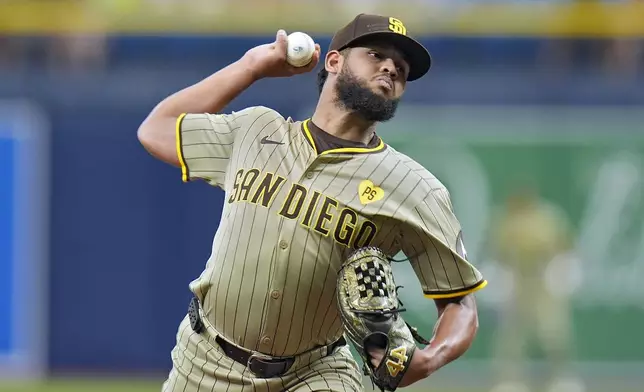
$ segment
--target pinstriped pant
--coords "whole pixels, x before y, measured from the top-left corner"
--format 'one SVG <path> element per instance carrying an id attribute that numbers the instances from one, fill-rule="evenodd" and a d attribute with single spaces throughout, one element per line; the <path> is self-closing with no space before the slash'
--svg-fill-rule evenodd
<path id="1" fill-rule="evenodd" d="M 192 331 L 187 315 L 180 324 L 177 336 L 177 342 L 171 353 L 173 366 L 166 381 L 164 382 L 162 392 L 277 392 L 281 391 L 298 392 L 322 391 L 343 392 L 359 392 L 363 390 L 361 373 L 347 345 L 339 347 L 330 355 L 321 357 L 325 349 L 318 350 L 298 356 L 290 370 L 284 376 L 268 379 L 258 378 L 245 366 L 227 357 L 215 340 L 216 332 L 210 325 L 206 325 L 206 332 L 199 334 Z"/>

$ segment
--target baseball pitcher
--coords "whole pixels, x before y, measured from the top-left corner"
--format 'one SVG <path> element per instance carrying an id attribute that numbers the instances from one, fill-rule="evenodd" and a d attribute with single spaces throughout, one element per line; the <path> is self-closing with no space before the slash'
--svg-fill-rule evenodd
<path id="1" fill-rule="evenodd" d="M 460 225 L 445 186 L 425 168 L 387 144 L 375 133 L 377 123 L 392 119 L 407 84 L 421 77 L 429 71 L 432 59 L 426 49 L 409 35 L 403 22 L 393 17 L 360 14 L 335 34 L 324 58 L 318 44 L 311 63 L 298 69 L 286 63 L 286 32 L 278 31 L 275 41 L 250 49 L 243 57 L 207 78 L 162 100 L 137 130 L 140 142 L 152 156 L 180 168 L 183 182 L 201 180 L 226 192 L 223 213 L 204 272 L 189 285 L 194 297 L 178 330 L 172 356 L 173 366 L 163 386 L 163 392 L 248 391 L 363 391 L 362 374 L 369 374 L 380 389 L 392 390 L 420 381 L 463 354 L 471 344 L 478 326 L 477 310 L 472 293 L 487 285 L 479 271 L 467 261 Z M 248 107 L 237 112 L 221 113 L 222 109 L 258 79 L 273 77 L 293 77 L 314 70 L 319 63 L 319 105 L 309 118 L 297 121 L 266 106 Z M 434 300 L 440 315 L 431 337 L 420 349 L 398 337 L 418 335 L 400 318 L 395 286 L 388 265 L 390 258 L 402 251 L 408 257 L 426 297 Z M 348 342 L 365 349 L 363 369 L 352 356 Z M 345 340 L 349 319 L 365 326 Z M 353 306 L 370 308 L 368 314 Z"/>

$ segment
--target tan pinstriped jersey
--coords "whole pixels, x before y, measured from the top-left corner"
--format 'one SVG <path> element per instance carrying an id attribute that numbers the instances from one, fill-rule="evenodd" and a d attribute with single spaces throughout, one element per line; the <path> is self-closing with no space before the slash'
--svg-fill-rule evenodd
<path id="1" fill-rule="evenodd" d="M 330 343 L 342 335 L 342 325 L 335 306 L 336 276 L 343 261 L 355 247 L 378 246 L 392 257 L 402 250 L 410 260 L 426 296 L 436 298 L 461 295 L 484 287 L 486 283 L 477 269 L 468 263 L 460 234 L 461 227 L 454 213 L 447 190 L 435 177 L 413 160 L 382 142 L 374 148 L 343 148 L 317 153 L 306 121 L 295 121 L 265 107 L 252 107 L 229 114 L 186 114 L 177 120 L 177 148 L 182 166 L 183 180 L 202 179 L 223 189 L 226 194 L 221 221 L 212 245 L 212 253 L 202 274 L 189 287 L 202 302 L 207 317 L 218 330 L 231 341 L 246 348 L 278 356 L 291 355 Z"/>

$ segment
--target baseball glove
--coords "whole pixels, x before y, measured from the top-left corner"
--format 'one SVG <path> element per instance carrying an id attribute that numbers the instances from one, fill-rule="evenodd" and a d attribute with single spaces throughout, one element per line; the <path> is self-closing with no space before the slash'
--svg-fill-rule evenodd
<path id="1" fill-rule="evenodd" d="M 345 334 L 362 359 L 364 372 L 381 391 L 395 391 L 407 370 L 417 346 L 415 340 L 423 344 L 430 344 L 427 340 L 421 337 L 402 317 L 399 313 L 405 310 L 398 298 L 398 288 L 395 284 L 389 258 L 379 249 L 372 247 L 366 247 L 357 250 L 350 255 L 344 263 L 338 275 L 337 302 L 344 328 Z M 383 350 L 384 356 L 377 368 L 372 365 L 369 350 Z"/>

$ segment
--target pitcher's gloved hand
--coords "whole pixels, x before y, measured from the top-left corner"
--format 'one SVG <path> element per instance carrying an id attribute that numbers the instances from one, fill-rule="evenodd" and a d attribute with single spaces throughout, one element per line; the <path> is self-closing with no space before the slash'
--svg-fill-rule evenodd
<path id="1" fill-rule="evenodd" d="M 366 247 L 357 250 L 348 257 L 338 275 L 337 303 L 346 335 L 363 360 L 365 373 L 381 391 L 395 391 L 408 368 L 417 347 L 415 341 L 425 344 L 430 343 L 421 337 L 405 321 L 399 313 L 404 310 L 399 301 L 389 258 L 379 249 L 372 247 Z"/>

